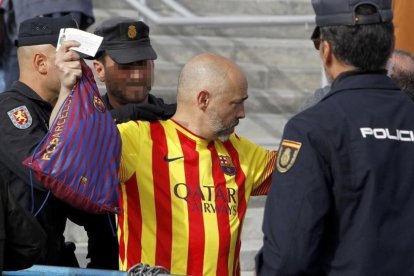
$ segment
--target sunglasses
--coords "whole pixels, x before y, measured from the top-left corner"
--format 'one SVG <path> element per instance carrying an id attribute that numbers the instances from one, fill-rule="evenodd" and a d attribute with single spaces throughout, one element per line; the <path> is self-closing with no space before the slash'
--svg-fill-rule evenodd
<path id="1" fill-rule="evenodd" d="M 314 38 L 312 39 L 315 49 L 319 51 L 321 42 L 324 40 L 325 39 L 323 39 L 319 37 L 318 38 Z"/>

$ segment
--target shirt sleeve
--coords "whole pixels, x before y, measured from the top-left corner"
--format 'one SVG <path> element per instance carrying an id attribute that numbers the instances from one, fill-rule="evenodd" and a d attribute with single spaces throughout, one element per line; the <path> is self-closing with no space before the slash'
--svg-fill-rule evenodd
<path id="1" fill-rule="evenodd" d="M 122 148 L 121 161 L 119 173 L 119 178 L 120 182 L 125 182 L 132 176 L 135 171 L 136 166 L 138 161 L 139 153 L 139 139 L 143 123 L 136 121 L 130 121 L 130 122 L 117 125 L 122 141 Z"/>
<path id="2" fill-rule="evenodd" d="M 322 144 L 317 135 L 305 130 L 306 126 L 301 122 L 290 120 L 286 126 L 279 150 L 276 167 L 266 204 L 263 224 L 264 244 L 256 257 L 256 271 L 258 275 L 304 275 L 309 273 L 313 275 L 320 275 L 315 264 L 317 260 L 322 235 L 324 231 L 324 221 L 331 204 L 331 199 L 328 186 L 329 180 L 329 167 L 317 150 L 317 146 Z"/>
<path id="3" fill-rule="evenodd" d="M 1 162 L 20 179 L 29 184 L 30 180 L 30 170 L 22 164 L 24 160 L 32 155 L 34 150 L 46 134 L 48 129 L 46 121 L 38 115 L 34 107 L 19 100 L 19 99 L 10 98 L 0 101 L 0 148 Z M 27 118 L 19 122 L 13 122 L 13 116 L 12 111 L 17 109 L 22 111 Z M 42 189 L 38 185 L 37 188 Z"/>
<path id="4" fill-rule="evenodd" d="M 243 169 L 248 173 L 247 178 L 253 180 L 248 182 L 253 183 L 251 195 L 267 195 L 271 182 L 272 174 L 275 168 L 275 164 L 277 153 L 278 152 L 274 151 L 268 150 L 249 141 L 243 137 L 235 136 L 239 154 L 242 156 L 241 160 L 247 160 L 247 163 L 242 163 Z"/>

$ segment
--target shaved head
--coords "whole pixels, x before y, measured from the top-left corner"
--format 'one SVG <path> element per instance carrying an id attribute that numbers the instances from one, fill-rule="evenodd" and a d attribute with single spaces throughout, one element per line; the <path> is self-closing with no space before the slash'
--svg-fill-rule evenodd
<path id="1" fill-rule="evenodd" d="M 184 67 L 181 72 L 179 79 L 177 97 L 177 102 L 188 102 L 197 92 L 204 90 L 209 91 L 213 97 L 227 90 L 229 86 L 234 85 L 234 82 L 241 82 L 247 86 L 247 82 L 241 70 L 238 65 L 228 59 L 213 53 L 205 53 L 193 57 Z"/>
<path id="2" fill-rule="evenodd" d="M 43 44 L 41 45 L 35 45 L 18 47 L 17 51 L 19 66 L 19 80 L 27 85 L 37 93 L 44 100 L 52 104 L 52 105 L 56 102 L 60 89 L 60 82 L 57 69 L 55 65 L 56 49 L 52 44 Z"/>
<path id="3" fill-rule="evenodd" d="M 54 46 L 47 44 L 42 45 L 26 46 L 18 47 L 17 52 L 19 66 L 20 74 L 20 78 L 25 79 L 29 78 L 29 82 L 31 78 L 38 78 L 35 73 L 39 71 L 37 67 L 39 65 L 35 63 L 35 57 L 41 55 L 44 60 L 48 60 L 53 59 L 54 64 L 54 58 L 56 53 L 56 49 Z"/>
<path id="4" fill-rule="evenodd" d="M 245 117 L 244 106 L 244 101 L 248 98 L 247 89 L 247 81 L 244 74 L 237 64 L 228 59 L 213 53 L 205 53 L 193 57 L 184 67 L 181 72 L 178 85 L 177 98 L 177 111 L 173 118 L 175 120 L 187 128 L 194 133 L 210 141 L 217 139 L 224 141 L 228 139 L 241 119 Z"/>

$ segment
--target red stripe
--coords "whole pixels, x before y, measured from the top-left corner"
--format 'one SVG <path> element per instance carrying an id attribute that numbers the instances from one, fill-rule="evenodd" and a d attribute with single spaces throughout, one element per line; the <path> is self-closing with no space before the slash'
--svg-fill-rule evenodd
<path id="1" fill-rule="evenodd" d="M 240 224 L 237 235 L 237 239 L 236 248 L 234 254 L 234 259 L 233 270 L 232 275 L 240 275 L 239 258 L 240 249 L 241 245 L 240 239 L 244 217 L 247 207 L 247 202 L 245 198 L 245 185 L 246 177 L 241 167 L 238 153 L 231 142 L 227 141 L 224 145 L 231 158 L 233 163 L 236 168 L 235 180 L 238 187 L 238 216 Z"/>
<path id="2" fill-rule="evenodd" d="M 205 230 L 203 216 L 201 209 L 201 196 L 196 197 L 192 197 L 188 199 L 188 234 L 189 232 L 188 242 L 187 275 L 203 275 L 204 256 L 205 246 Z M 196 149 L 196 143 L 178 131 L 178 135 L 184 156 L 184 165 L 186 184 L 189 190 L 194 191 L 200 187 L 199 178 L 199 155 Z"/>
<path id="3" fill-rule="evenodd" d="M 219 248 L 217 264 L 217 268 L 216 275 L 229 275 L 228 267 L 229 253 L 231 238 L 231 232 L 229 220 L 229 214 L 224 210 L 228 208 L 228 199 L 229 197 L 226 184 L 226 180 L 223 172 L 221 168 L 220 163 L 217 152 L 214 146 L 214 143 L 211 143 L 208 147 L 211 153 L 212 163 L 212 173 L 215 189 L 216 201 L 215 199 L 217 222 L 218 220 L 219 240 Z M 223 197 L 219 196 L 220 194 L 224 194 L 226 200 L 222 201 Z"/>
<path id="4" fill-rule="evenodd" d="M 169 177 L 169 164 L 163 160 L 164 156 L 168 154 L 168 149 L 165 132 L 160 122 L 154 122 L 150 124 L 151 136 L 153 142 L 152 155 L 152 172 L 154 184 L 154 192 L 156 211 L 156 249 L 155 264 L 163 266 L 170 270 L 171 266 L 172 239 L 173 235 L 172 230 L 172 222 L 171 197 Z"/>
<path id="5" fill-rule="evenodd" d="M 272 175 L 275 168 L 275 164 L 277 156 L 277 152 L 270 152 L 267 156 L 268 160 L 264 171 L 263 176 L 261 179 L 261 185 L 260 185 L 254 190 L 253 190 L 251 195 L 267 195 L 272 181 Z"/>
<path id="6" fill-rule="evenodd" d="M 141 242 L 142 234 L 142 215 L 140 207 L 140 202 L 138 186 L 136 174 L 134 173 L 130 179 L 125 183 L 127 198 L 127 207 L 128 213 L 127 220 L 129 236 L 128 235 L 127 260 L 127 269 L 139 262 L 141 262 L 141 258 L 142 246 Z M 120 219 L 121 229 L 125 231 L 122 224 Z"/>

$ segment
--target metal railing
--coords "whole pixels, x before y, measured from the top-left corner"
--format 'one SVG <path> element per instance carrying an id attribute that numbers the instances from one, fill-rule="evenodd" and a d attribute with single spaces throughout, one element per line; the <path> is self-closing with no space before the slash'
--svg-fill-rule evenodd
<path id="1" fill-rule="evenodd" d="M 278 15 L 270 16 L 266 15 L 260 16 L 200 16 L 196 15 L 174 0 L 162 0 L 164 4 L 179 14 L 181 16 L 161 16 L 153 10 L 147 5 L 145 0 L 124 0 L 139 12 L 142 17 L 151 22 L 157 25 L 174 26 L 196 26 L 219 27 L 238 27 L 255 26 L 278 25 L 305 25 L 314 24 L 315 20 L 315 15 Z"/>

